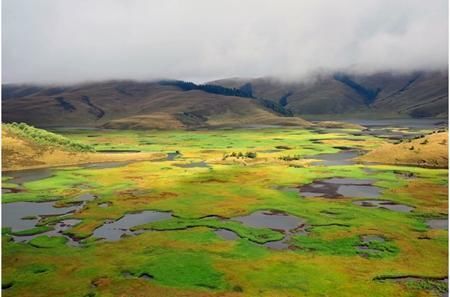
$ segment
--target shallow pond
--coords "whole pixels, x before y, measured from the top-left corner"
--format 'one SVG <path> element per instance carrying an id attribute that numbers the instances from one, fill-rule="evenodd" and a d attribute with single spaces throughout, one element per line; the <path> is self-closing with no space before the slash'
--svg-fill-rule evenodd
<path id="1" fill-rule="evenodd" d="M 83 202 L 87 201 L 91 201 L 97 198 L 96 195 L 95 195 L 91 193 L 84 193 L 80 195 L 75 198 L 76 201 L 83 201 Z"/>
<path id="2" fill-rule="evenodd" d="M 37 234 L 33 235 L 23 236 L 13 236 L 14 241 L 17 242 L 27 242 L 34 238 L 38 236 L 45 235 L 52 237 L 60 236 L 64 237 L 68 240 L 67 243 L 68 244 L 72 246 L 79 246 L 79 242 L 73 239 L 69 236 L 63 234 L 63 232 L 73 227 L 81 222 L 81 220 L 73 219 L 68 219 L 60 221 L 56 225 L 55 223 L 54 229 L 47 232 Z"/>
<path id="3" fill-rule="evenodd" d="M 4 172 L 3 176 L 12 178 L 7 182 L 21 185 L 25 183 L 40 180 L 51 177 L 53 176 L 54 172 L 57 168 L 49 169 L 51 168 L 42 168 L 36 169 L 23 170 Z M 123 161 L 119 162 L 108 162 L 96 163 L 82 164 L 78 166 L 82 168 L 93 169 L 99 169 L 114 168 L 124 166 L 129 164 L 133 162 L 127 161 Z M 22 190 L 22 188 L 18 189 L 2 189 L 2 193 L 13 193 Z M 64 168 L 63 166 L 59 168 Z M 72 167 L 68 166 L 66 167 Z"/>
<path id="4" fill-rule="evenodd" d="M 426 221 L 426 225 L 427 224 L 429 228 L 433 229 L 437 229 L 448 230 L 448 218 L 444 218 L 446 219 L 430 219 Z"/>
<path id="5" fill-rule="evenodd" d="M 346 150 L 335 153 L 319 154 L 316 155 L 306 156 L 304 158 L 319 160 L 314 162 L 311 164 L 318 165 L 328 166 L 343 165 L 350 165 L 355 163 L 352 159 L 357 157 L 361 154 L 357 151 L 353 150 Z"/>
<path id="6" fill-rule="evenodd" d="M 374 208 L 381 208 L 388 209 L 393 211 L 402 212 L 406 212 L 404 213 L 410 212 L 415 209 L 413 207 L 401 204 L 398 204 L 394 202 L 386 200 L 363 200 L 361 201 L 354 201 L 353 203 L 360 206 Z"/>
<path id="7" fill-rule="evenodd" d="M 280 212 L 264 211 L 258 211 L 246 216 L 234 217 L 233 220 L 241 222 L 246 225 L 257 228 L 270 228 L 270 229 L 287 231 L 292 230 L 300 226 L 305 223 L 305 221 L 297 217 Z"/>
<path id="8" fill-rule="evenodd" d="M 12 178 L 9 182 L 18 184 L 22 184 L 24 183 L 42 179 L 52 176 L 53 172 L 53 170 L 46 168 L 44 169 L 36 169 L 24 170 L 14 171 L 4 172 L 4 176 L 10 177 Z"/>
<path id="9" fill-rule="evenodd" d="M 10 227 L 12 231 L 20 231 L 33 228 L 38 222 L 40 218 L 44 216 L 61 215 L 73 212 L 80 207 L 79 205 L 66 207 L 54 207 L 54 202 L 16 202 L 12 203 L 6 203 L 2 204 L 2 227 Z"/>
<path id="10" fill-rule="evenodd" d="M 214 232 L 219 236 L 224 239 L 227 240 L 234 240 L 239 239 L 239 236 L 235 233 L 229 230 L 223 229 L 216 229 Z"/>
<path id="11" fill-rule="evenodd" d="M 267 228 L 283 232 L 285 236 L 283 239 L 276 241 L 268 242 L 263 245 L 271 249 L 280 250 L 289 248 L 290 244 L 290 240 L 293 235 L 306 235 L 306 227 L 305 220 L 282 212 L 274 211 L 258 211 L 249 215 L 233 218 L 233 220 L 239 221 L 246 225 L 257 228 Z"/>
<path id="12" fill-rule="evenodd" d="M 380 194 L 380 188 L 372 185 L 374 180 L 343 178 L 329 178 L 331 179 L 319 180 L 314 182 L 300 187 L 300 192 L 301 196 L 306 197 L 340 198 L 342 197 L 357 198 L 377 198 Z"/>
<path id="13" fill-rule="evenodd" d="M 181 156 L 181 154 L 176 152 L 174 153 L 167 153 L 167 155 L 166 160 L 171 161 L 175 160 L 177 157 Z"/>
<path id="14" fill-rule="evenodd" d="M 172 216 L 169 212 L 149 211 L 142 211 L 144 212 L 127 214 L 118 220 L 105 223 L 94 231 L 93 237 L 105 239 L 109 241 L 115 241 L 120 240 L 122 236 L 131 235 L 136 235 L 136 232 L 131 231 L 130 228 L 140 225 L 153 222 L 171 218 Z"/>
<path id="15" fill-rule="evenodd" d="M 379 196 L 379 188 L 369 185 L 340 185 L 337 191 L 338 194 L 345 197 L 356 197 L 371 198 L 375 198 Z"/>

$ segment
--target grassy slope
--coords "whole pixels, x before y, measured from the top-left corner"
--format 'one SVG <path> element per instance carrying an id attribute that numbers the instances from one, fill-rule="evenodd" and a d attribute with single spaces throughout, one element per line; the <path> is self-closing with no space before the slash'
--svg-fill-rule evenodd
<path id="1" fill-rule="evenodd" d="M 48 167 L 80 164 L 98 162 L 123 161 L 136 160 L 148 160 L 154 158 L 162 158 L 163 154 L 137 153 L 116 154 L 98 153 L 93 152 L 94 148 L 89 145 L 85 145 L 75 141 L 72 141 L 62 136 L 29 126 L 21 123 L 20 127 L 16 125 L 2 124 L 2 171 Z"/>
<path id="2" fill-rule="evenodd" d="M 272 99 L 278 99 L 290 92 L 291 94 L 287 99 L 287 107 L 298 115 L 308 115 L 308 118 L 315 119 L 319 116 L 329 118 L 334 117 L 343 119 L 351 117 L 367 118 L 374 114 L 378 117 L 407 117 L 411 116 L 424 117 L 431 116 L 446 117 L 448 108 L 448 75 L 438 72 L 430 73 L 409 73 L 405 74 L 379 73 L 368 75 L 348 75 L 353 81 L 367 89 L 379 91 L 374 102 L 368 106 L 364 103 L 364 97 L 349 86 L 335 79 L 330 75 L 324 75 L 310 81 L 286 82 L 268 78 L 248 79 L 227 79 L 210 82 L 214 84 L 237 88 L 247 83 L 251 83 L 254 95 Z"/>
<path id="3" fill-rule="evenodd" d="M 440 132 L 427 135 L 425 137 L 416 139 L 411 141 L 406 141 L 396 144 L 387 143 L 361 157 L 360 160 L 364 161 L 391 164 L 415 165 L 440 168 L 448 168 L 448 131 L 444 132 Z"/>
<path id="4" fill-rule="evenodd" d="M 3 120 L 8 122 L 15 121 L 22 121 L 42 127 L 49 126 L 102 126 L 110 128 L 131 129 L 147 129 L 151 128 L 164 129 L 174 129 L 214 125 L 234 125 L 241 122 L 245 124 L 281 124 L 305 126 L 310 123 L 299 118 L 286 118 L 258 104 L 254 99 L 220 95 L 208 93 L 198 90 L 184 91 L 172 86 L 163 86 L 155 82 L 111 81 L 71 86 L 59 89 L 48 87 L 39 87 L 27 93 L 30 88 L 26 86 L 8 86 L 10 95 L 3 101 Z"/>

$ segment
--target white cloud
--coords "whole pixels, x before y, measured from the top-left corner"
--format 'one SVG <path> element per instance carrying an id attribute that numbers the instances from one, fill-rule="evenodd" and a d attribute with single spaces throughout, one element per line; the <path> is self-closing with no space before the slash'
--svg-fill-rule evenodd
<path id="1" fill-rule="evenodd" d="M 203 0 L 33 0 L 3 0 L 2 17 L 2 73 L 4 82 L 68 82 L 117 78 L 150 79 L 165 77 L 201 81 L 234 76 L 254 77 L 267 75 L 290 79 L 300 78 L 318 70 L 332 71 L 350 69 L 357 71 L 447 69 L 448 59 L 448 5 L 446 0 L 342 0 L 338 1 L 320 0 L 223 0 L 219 1 Z"/>

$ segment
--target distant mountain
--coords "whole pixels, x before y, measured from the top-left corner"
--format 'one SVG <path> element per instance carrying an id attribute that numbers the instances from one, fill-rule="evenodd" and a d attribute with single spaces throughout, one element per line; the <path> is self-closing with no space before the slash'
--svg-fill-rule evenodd
<path id="1" fill-rule="evenodd" d="M 126 81 L 112 81 L 60 86 L 18 85 L 2 85 L 3 122 L 25 122 L 39 127 L 60 126 L 70 126 L 101 127 L 125 129 L 145 129 L 149 128 L 166 129 L 234 126 L 257 125 L 288 125 L 307 126 L 311 124 L 301 118 L 315 119 L 361 117 L 366 118 L 409 117 L 418 118 L 448 116 L 448 75 L 440 72 L 416 72 L 407 74 L 380 73 L 369 75 L 355 75 L 343 73 L 321 76 L 309 81 L 287 82 L 269 78 L 249 79 L 224 79 L 200 85 L 189 82 L 170 80 L 148 82 Z"/>
<path id="2" fill-rule="evenodd" d="M 406 74 L 397 74 L 385 72 L 368 75 L 358 75 L 341 73 L 319 76 L 312 81 L 286 82 L 268 78 L 250 79 L 227 79 L 214 81 L 209 83 L 226 87 L 235 88 L 244 87 L 255 96 L 267 98 L 273 100 L 294 114 L 314 119 L 314 118 L 365 117 L 413 117 L 417 118 L 428 117 L 440 117 L 448 115 L 448 74 L 439 72 L 414 72 Z"/>
<path id="3" fill-rule="evenodd" d="M 294 116 L 274 100 L 270 100 L 254 96 L 243 88 L 232 88 L 210 85 L 198 85 L 188 82 L 168 80 L 155 82 L 113 81 L 66 86 L 10 85 L 2 85 L 2 92 L 3 122 L 25 122 L 39 127 L 60 126 L 73 126 L 142 129 L 150 128 L 165 129 L 232 126 L 253 125 L 290 125 L 309 126 L 309 122 Z"/>

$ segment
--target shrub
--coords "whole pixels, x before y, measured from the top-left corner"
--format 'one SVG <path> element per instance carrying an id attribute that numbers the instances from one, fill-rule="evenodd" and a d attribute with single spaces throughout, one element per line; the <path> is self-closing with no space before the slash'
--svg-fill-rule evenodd
<path id="1" fill-rule="evenodd" d="M 246 158 L 256 158 L 257 156 L 256 152 L 247 152 L 245 155 Z"/>
<path id="2" fill-rule="evenodd" d="M 296 155 L 290 156 L 292 155 L 289 155 L 285 156 L 280 156 L 279 159 L 284 161 L 288 161 L 299 160 L 301 159 L 301 156 L 300 155 Z"/>
<path id="3" fill-rule="evenodd" d="M 13 122 L 8 124 L 3 124 L 3 128 L 12 133 L 22 138 L 29 139 L 37 143 L 42 145 L 46 145 L 57 146 L 69 151 L 86 152 L 94 152 L 95 150 L 93 146 L 85 144 L 80 143 L 69 139 L 65 137 L 42 129 L 39 129 L 25 123 L 17 123 Z"/>
<path id="4" fill-rule="evenodd" d="M 283 145 L 278 145 L 280 146 L 275 146 L 276 149 L 286 150 L 290 150 L 291 148 L 291 147 Z"/>
<path id="5" fill-rule="evenodd" d="M 225 153 L 223 156 L 222 160 L 225 160 L 230 157 L 234 157 L 238 159 L 240 158 L 244 159 L 245 158 L 250 158 L 252 159 L 257 157 L 257 153 L 255 152 L 246 152 L 245 154 L 241 152 L 235 153 L 237 152 L 232 152 L 231 154 Z"/>

